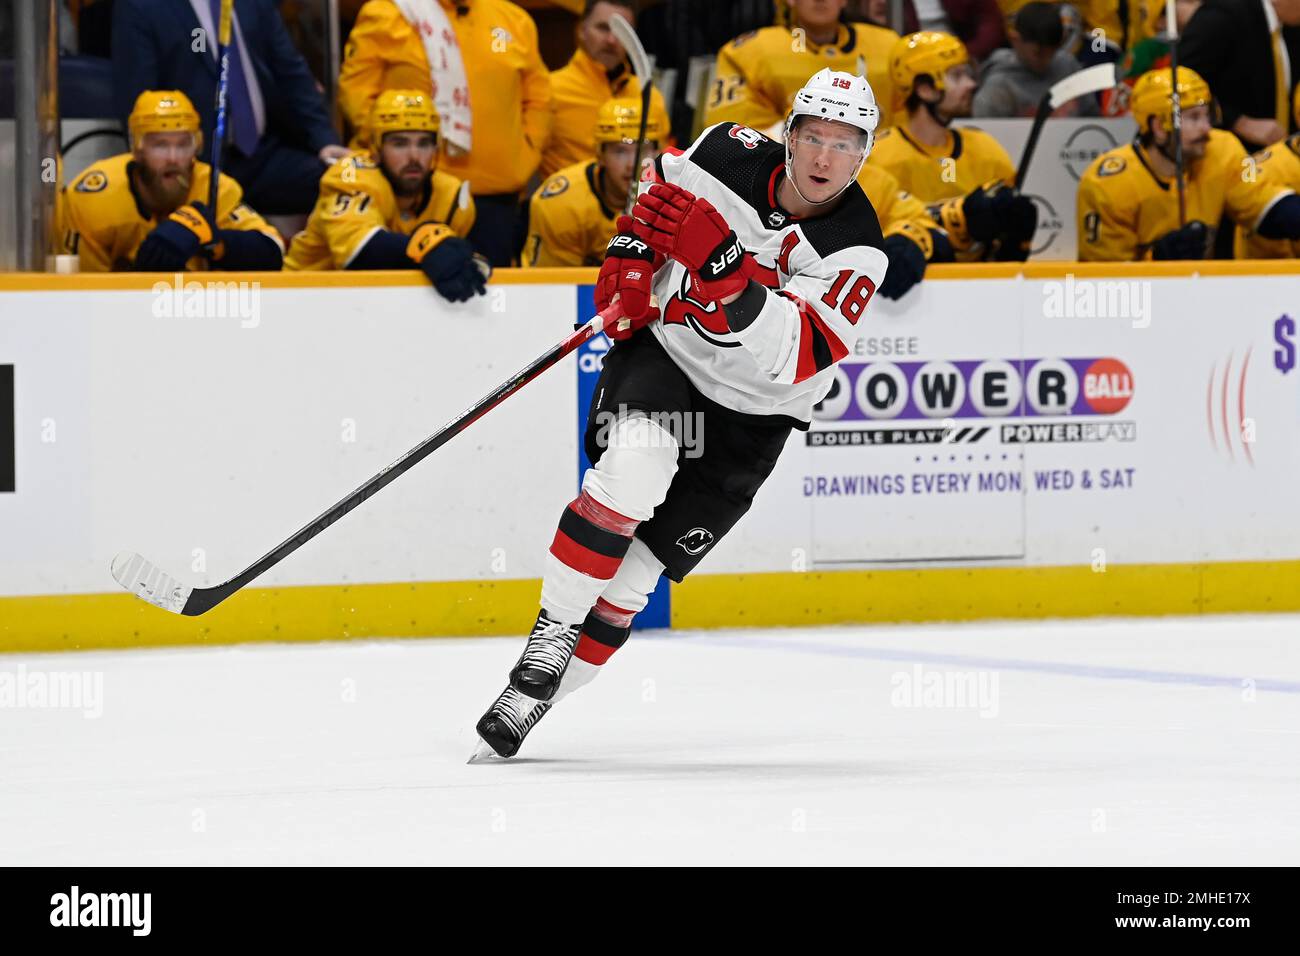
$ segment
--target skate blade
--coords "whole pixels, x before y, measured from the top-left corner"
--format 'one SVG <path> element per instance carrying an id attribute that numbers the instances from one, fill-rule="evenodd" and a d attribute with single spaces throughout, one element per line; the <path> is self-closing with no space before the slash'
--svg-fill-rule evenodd
<path id="1" fill-rule="evenodd" d="M 508 758 L 502 757 L 495 752 L 487 743 L 479 739 L 473 752 L 467 761 L 468 765 L 496 762 L 505 762 Z"/>

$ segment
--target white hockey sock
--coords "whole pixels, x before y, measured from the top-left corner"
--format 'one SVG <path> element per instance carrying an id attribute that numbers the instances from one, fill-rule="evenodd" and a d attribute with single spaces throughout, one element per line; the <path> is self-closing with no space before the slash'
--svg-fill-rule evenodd
<path id="1" fill-rule="evenodd" d="M 572 624 L 583 622 L 598 598 L 614 578 L 632 540 L 633 531 L 663 501 L 676 470 L 678 450 L 674 436 L 642 414 L 634 414 L 618 422 L 609 430 L 608 445 L 597 464 L 585 473 L 582 493 L 564 512 L 546 560 L 540 605 L 552 619 Z"/>

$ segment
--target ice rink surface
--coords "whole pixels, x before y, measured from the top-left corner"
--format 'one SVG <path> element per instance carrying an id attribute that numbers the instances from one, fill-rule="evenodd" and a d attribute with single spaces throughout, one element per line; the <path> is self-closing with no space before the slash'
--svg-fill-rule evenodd
<path id="1" fill-rule="evenodd" d="M 1249 617 L 636 634 L 593 684 L 556 706 L 512 761 L 468 766 L 474 723 L 502 686 L 523 639 L 453 639 L 0 657 L 0 673 L 102 673 L 102 715 L 29 706 L 0 708 L 0 862 L 8 864 L 1089 864 L 1300 864 L 1300 617 Z"/>

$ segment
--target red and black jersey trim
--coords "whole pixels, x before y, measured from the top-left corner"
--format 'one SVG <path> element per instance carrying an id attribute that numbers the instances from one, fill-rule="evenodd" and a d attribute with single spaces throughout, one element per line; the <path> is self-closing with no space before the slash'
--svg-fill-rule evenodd
<path id="1" fill-rule="evenodd" d="M 765 228 L 775 231 L 788 225 L 794 218 L 775 202 L 775 187 L 777 178 L 784 166 L 784 146 L 764 137 L 754 147 L 746 146 L 744 141 L 730 135 L 731 128 L 740 124 L 722 123 L 710 130 L 698 140 L 688 156 L 690 161 L 726 186 L 738 197 L 754 209 Z"/>
<path id="2" fill-rule="evenodd" d="M 799 223 L 800 230 L 815 252 L 823 259 L 845 249 L 861 246 L 882 248 L 884 240 L 877 214 L 857 181 L 849 185 L 840 203 L 830 212 L 824 215 L 801 219 Z"/>
<path id="3" fill-rule="evenodd" d="M 800 322 L 798 347 L 799 351 L 794 382 L 803 382 L 847 356 L 848 349 L 840 338 L 834 333 L 814 306 L 797 295 L 781 290 L 778 294 L 794 302 L 799 310 Z"/>

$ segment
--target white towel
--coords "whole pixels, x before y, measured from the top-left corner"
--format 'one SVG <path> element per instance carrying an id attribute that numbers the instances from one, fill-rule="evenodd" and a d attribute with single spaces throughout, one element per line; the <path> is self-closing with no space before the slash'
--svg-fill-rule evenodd
<path id="1" fill-rule="evenodd" d="M 472 144 L 472 118 L 468 82 L 463 60 L 456 36 L 445 10 L 436 0 L 393 0 L 423 43 L 430 70 L 434 101 L 440 117 L 443 140 L 447 143 L 449 155 L 470 151 Z"/>

